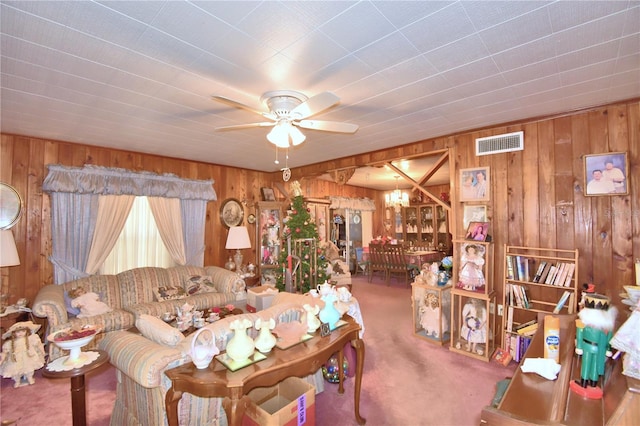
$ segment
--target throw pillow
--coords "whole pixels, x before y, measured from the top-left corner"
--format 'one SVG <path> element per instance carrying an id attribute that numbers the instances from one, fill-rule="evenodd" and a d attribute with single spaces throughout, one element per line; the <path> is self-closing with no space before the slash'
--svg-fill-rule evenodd
<path id="1" fill-rule="evenodd" d="M 184 283 L 184 289 L 188 295 L 193 295 L 202 293 L 213 292 L 217 291 L 213 283 L 211 276 L 206 276 L 195 275 L 187 277 Z"/>
<path id="2" fill-rule="evenodd" d="M 144 337 L 161 345 L 173 347 L 182 341 L 185 337 L 178 329 L 166 323 L 160 319 L 146 314 L 142 314 L 137 318 L 135 323 L 136 327 Z"/>
<path id="3" fill-rule="evenodd" d="M 156 301 L 165 301 L 172 300 L 181 299 L 187 296 L 186 291 L 181 287 L 177 287 L 161 286 L 153 289 L 154 296 Z"/>

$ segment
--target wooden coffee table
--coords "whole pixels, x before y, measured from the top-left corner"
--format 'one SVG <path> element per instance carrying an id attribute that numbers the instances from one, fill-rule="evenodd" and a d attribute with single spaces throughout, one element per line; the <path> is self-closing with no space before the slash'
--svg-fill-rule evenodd
<path id="1" fill-rule="evenodd" d="M 350 316 L 344 316 L 347 324 L 336 329 L 329 336 L 321 337 L 318 331 L 312 339 L 298 344 L 286 350 L 275 348 L 267 355 L 267 359 L 248 366 L 234 372 L 229 370 L 215 358 L 206 369 L 199 370 L 190 362 L 165 372 L 173 384 L 165 396 L 167 418 L 170 426 L 178 426 L 178 404 L 184 391 L 200 397 L 223 397 L 223 406 L 230 426 L 241 425 L 244 413 L 251 400 L 247 395 L 253 388 L 273 386 L 288 377 L 303 377 L 316 372 L 334 353 L 338 353 L 339 377 L 340 379 L 338 393 L 344 393 L 343 348 L 347 342 L 351 342 L 356 352 L 356 367 L 354 397 L 354 412 L 358 424 L 363 425 L 367 422 L 359 413 L 360 393 L 365 351 L 364 343 L 359 336 L 360 326 Z"/>

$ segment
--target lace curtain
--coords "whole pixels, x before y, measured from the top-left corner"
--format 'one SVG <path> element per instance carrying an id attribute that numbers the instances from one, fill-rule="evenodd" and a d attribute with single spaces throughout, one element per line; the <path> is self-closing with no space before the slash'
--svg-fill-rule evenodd
<path id="1" fill-rule="evenodd" d="M 150 204 L 162 238 L 177 264 L 204 265 L 204 226 L 207 200 L 217 200 L 212 181 L 184 180 L 172 174 L 161 175 L 149 172 L 134 172 L 123 169 L 87 165 L 81 168 L 76 168 L 49 164 L 49 172 L 43 183 L 43 190 L 51 194 L 52 204 L 52 255 L 50 259 L 54 266 L 54 283 L 59 284 L 95 273 L 113 247 L 127 217 L 135 196 L 157 197 Z"/>
<path id="2" fill-rule="evenodd" d="M 333 197 L 332 197 L 329 198 L 331 202 L 330 209 L 347 209 L 365 211 L 376 211 L 375 203 L 373 200 L 366 198 Z"/>

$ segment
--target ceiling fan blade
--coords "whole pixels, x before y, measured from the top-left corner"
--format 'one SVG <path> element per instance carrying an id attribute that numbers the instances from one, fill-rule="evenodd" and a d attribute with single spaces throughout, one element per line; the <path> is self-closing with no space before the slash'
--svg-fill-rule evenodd
<path id="1" fill-rule="evenodd" d="M 236 108 L 243 109 L 257 114 L 267 118 L 275 120 L 277 118 L 273 114 L 255 109 L 249 106 L 230 99 L 222 96 L 215 96 L 216 95 L 212 96 L 213 101 L 214 100 Z"/>
<path id="2" fill-rule="evenodd" d="M 325 110 L 338 103 L 341 99 L 331 92 L 324 92 L 310 98 L 296 107 L 290 112 L 290 116 L 296 120 L 300 120 L 309 117 Z"/>
<path id="3" fill-rule="evenodd" d="M 315 120 L 304 120 L 297 122 L 292 123 L 306 129 L 311 129 L 315 130 L 335 132 L 342 133 L 355 133 L 359 128 L 359 126 L 354 124 L 349 123 L 329 121 Z"/>
<path id="4" fill-rule="evenodd" d="M 255 123 L 251 123 L 239 125 L 226 126 L 214 128 L 217 131 L 236 130 L 243 129 L 261 127 L 266 127 L 273 126 L 277 123 L 275 122 L 259 122 Z"/>

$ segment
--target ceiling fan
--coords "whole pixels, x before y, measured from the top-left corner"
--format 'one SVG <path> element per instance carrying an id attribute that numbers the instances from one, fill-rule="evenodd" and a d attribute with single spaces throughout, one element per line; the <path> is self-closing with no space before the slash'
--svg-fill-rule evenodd
<path id="1" fill-rule="evenodd" d="M 300 92 L 287 90 L 265 92 L 260 99 L 269 108 L 268 112 L 261 111 L 222 96 L 212 96 L 213 100 L 241 109 L 255 113 L 272 121 L 250 123 L 246 124 L 219 127 L 214 130 L 221 131 L 243 129 L 257 127 L 274 127 L 266 137 L 270 142 L 281 148 L 298 145 L 307 138 L 298 128 L 341 133 L 355 133 L 360 126 L 353 124 L 333 121 L 309 120 L 309 118 L 339 103 L 340 98 L 330 92 L 323 92 L 310 98 Z"/>

